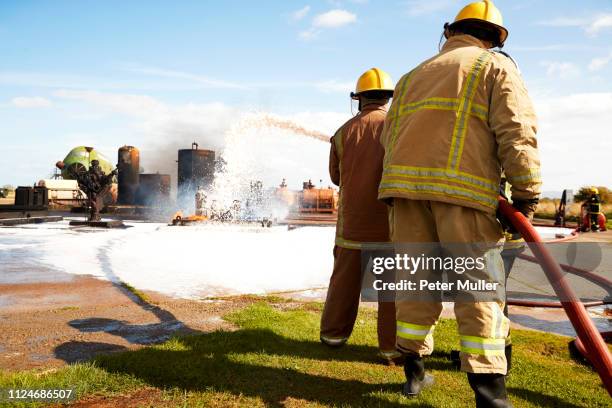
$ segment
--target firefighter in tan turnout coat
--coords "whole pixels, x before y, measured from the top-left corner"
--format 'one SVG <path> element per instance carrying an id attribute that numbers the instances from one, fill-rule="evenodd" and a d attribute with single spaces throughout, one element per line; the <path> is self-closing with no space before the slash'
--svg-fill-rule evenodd
<path id="1" fill-rule="evenodd" d="M 502 168 L 512 187 L 512 204 L 530 219 L 535 209 L 540 191 L 540 167 L 536 137 L 536 118 L 533 107 L 517 68 L 509 56 L 489 50 L 503 44 L 509 34 L 503 26 L 501 12 L 489 1 L 479 1 L 466 6 L 452 24 L 445 24 L 446 41 L 439 54 L 417 66 L 397 83 L 393 101 L 386 119 L 382 140 L 385 150 L 383 174 L 379 188 L 379 197 L 390 205 L 389 222 L 392 242 L 497 243 L 503 241 L 503 230 L 495 215 Z M 504 354 L 509 321 L 503 314 L 504 303 L 500 302 L 454 303 L 461 343 L 461 369 L 467 373 L 478 407 L 509 407 L 505 385 L 507 360 Z M 422 357 L 431 354 L 433 347 L 432 331 L 442 310 L 442 303 L 397 301 L 397 347 L 406 357 L 404 394 L 415 395 L 434 381 L 425 371 Z M 487 267 L 498 267 L 502 262 L 495 251 Z"/>
<path id="2" fill-rule="evenodd" d="M 374 68 L 365 72 L 357 82 L 356 92 L 351 94 L 353 99 L 359 100 L 359 114 L 343 125 L 331 139 L 329 166 L 331 180 L 340 187 L 340 201 L 334 251 L 334 267 L 322 316 L 320 337 L 322 342 L 330 346 L 341 346 L 348 340 L 354 325 L 360 300 L 361 284 L 361 249 L 368 243 L 389 242 L 387 207 L 377 199 L 377 191 L 381 176 L 384 151 L 380 141 L 389 100 L 393 94 L 393 85 L 390 77 L 382 70 Z M 396 362 L 402 355 L 395 350 L 395 306 L 393 302 L 378 303 L 378 335 L 380 355 L 387 363 Z"/>

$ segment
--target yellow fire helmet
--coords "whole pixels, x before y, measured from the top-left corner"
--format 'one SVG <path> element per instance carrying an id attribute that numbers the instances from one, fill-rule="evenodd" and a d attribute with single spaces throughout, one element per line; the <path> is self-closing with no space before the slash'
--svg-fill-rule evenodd
<path id="1" fill-rule="evenodd" d="M 351 92 L 351 97 L 354 99 L 363 92 L 372 91 L 388 91 L 391 97 L 395 89 L 394 88 L 393 82 L 389 74 L 378 68 L 371 68 L 362 74 L 357 81 L 355 92 Z"/>
<path id="2" fill-rule="evenodd" d="M 599 191 L 597 187 L 591 187 L 590 189 L 590 193 L 593 194 L 599 195 Z"/>
<path id="3" fill-rule="evenodd" d="M 504 27 L 502 14 L 498 8 L 494 5 L 492 1 L 486 0 L 471 3 L 466 6 L 459 12 L 454 21 L 449 27 L 452 27 L 456 23 L 462 21 L 470 21 L 470 20 L 483 22 L 496 28 L 499 32 L 499 46 L 503 46 L 508 36 L 508 30 Z"/>

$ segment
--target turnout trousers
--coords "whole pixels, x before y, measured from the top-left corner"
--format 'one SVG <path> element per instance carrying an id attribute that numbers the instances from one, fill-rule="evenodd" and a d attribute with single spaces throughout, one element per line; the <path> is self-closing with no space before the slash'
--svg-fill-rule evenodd
<path id="1" fill-rule="evenodd" d="M 351 335 L 356 319 L 360 301 L 361 283 L 361 250 L 349 249 L 338 246 L 334 246 L 334 267 L 329 286 L 322 316 L 320 336 L 328 343 L 340 345 L 345 343 Z M 395 304 L 391 302 L 379 302 L 378 307 L 377 332 L 380 351 L 386 353 L 395 351 L 396 335 L 396 320 Z"/>
<path id="2" fill-rule="evenodd" d="M 395 198 L 389 212 L 391 239 L 393 243 L 424 243 L 428 242 L 455 243 L 498 243 L 503 241 L 503 230 L 495 216 L 475 209 L 437 201 L 414 200 Z M 503 315 L 504 301 L 473 301 L 469 302 L 455 302 L 454 309 L 457 321 L 461 346 L 460 350 L 461 370 L 472 373 L 493 373 L 506 374 L 507 363 L 504 351 L 509 329 L 509 320 Z M 433 338 L 434 328 L 443 309 L 442 302 L 400 300 L 396 303 L 397 323 L 397 349 L 404 353 L 422 356 L 430 355 L 434 349 Z M 491 259 L 503 272 L 503 262 L 499 252 L 494 252 Z"/>

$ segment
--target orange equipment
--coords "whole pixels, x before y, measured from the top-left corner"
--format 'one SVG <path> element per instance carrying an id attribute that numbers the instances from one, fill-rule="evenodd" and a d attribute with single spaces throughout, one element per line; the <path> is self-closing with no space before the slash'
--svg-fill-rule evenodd
<path id="1" fill-rule="evenodd" d="M 580 217 L 579 222 L 579 227 L 580 231 L 585 232 L 592 230 L 592 214 L 589 208 L 589 204 L 590 203 L 586 202 L 581 205 Z M 599 212 L 597 215 L 597 224 L 599 228 L 599 231 L 607 231 L 606 224 L 607 220 L 603 212 Z"/>
<path id="2" fill-rule="evenodd" d="M 171 225 L 175 226 L 177 225 L 184 226 L 193 223 L 199 223 L 207 221 L 208 217 L 200 215 L 194 215 L 183 217 L 182 211 L 178 211 L 171 219 Z"/>
<path id="3" fill-rule="evenodd" d="M 332 187 L 324 188 L 316 188 L 311 181 L 303 182 L 303 190 L 298 194 L 299 212 L 302 213 L 337 213 L 339 198 L 338 191 Z"/>

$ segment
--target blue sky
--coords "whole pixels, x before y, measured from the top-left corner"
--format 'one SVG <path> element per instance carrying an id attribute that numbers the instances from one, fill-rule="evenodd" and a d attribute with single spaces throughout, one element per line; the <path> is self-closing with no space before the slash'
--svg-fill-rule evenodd
<path id="1" fill-rule="evenodd" d="M 152 152 L 161 146 L 178 147 L 199 136 L 219 150 L 223 145 L 223 132 L 246 111 L 259 110 L 294 119 L 305 125 L 331 134 L 351 114 L 348 93 L 358 75 L 374 65 L 385 69 L 396 79 L 437 50 L 442 24 L 451 19 L 466 2 L 450 0 L 412 1 L 210 1 L 47 1 L 5 0 L 0 3 L 0 137 L 3 159 L 0 165 L 0 184 L 28 184 L 49 174 L 55 161 L 62 158 L 73 145 L 92 144 L 113 157 L 118 146 L 130 143 Z M 610 134 L 612 112 L 612 1 L 499 1 L 495 4 L 502 10 L 510 35 L 505 48 L 519 63 L 540 117 L 540 137 L 546 189 L 553 190 L 590 183 L 612 186 L 612 173 L 606 157 L 612 149 Z M 570 165 L 578 155 L 581 142 L 596 147 L 584 153 L 588 167 Z M 159 170 L 151 159 L 146 170 Z M 325 157 L 316 159 L 316 163 L 325 163 Z"/>

